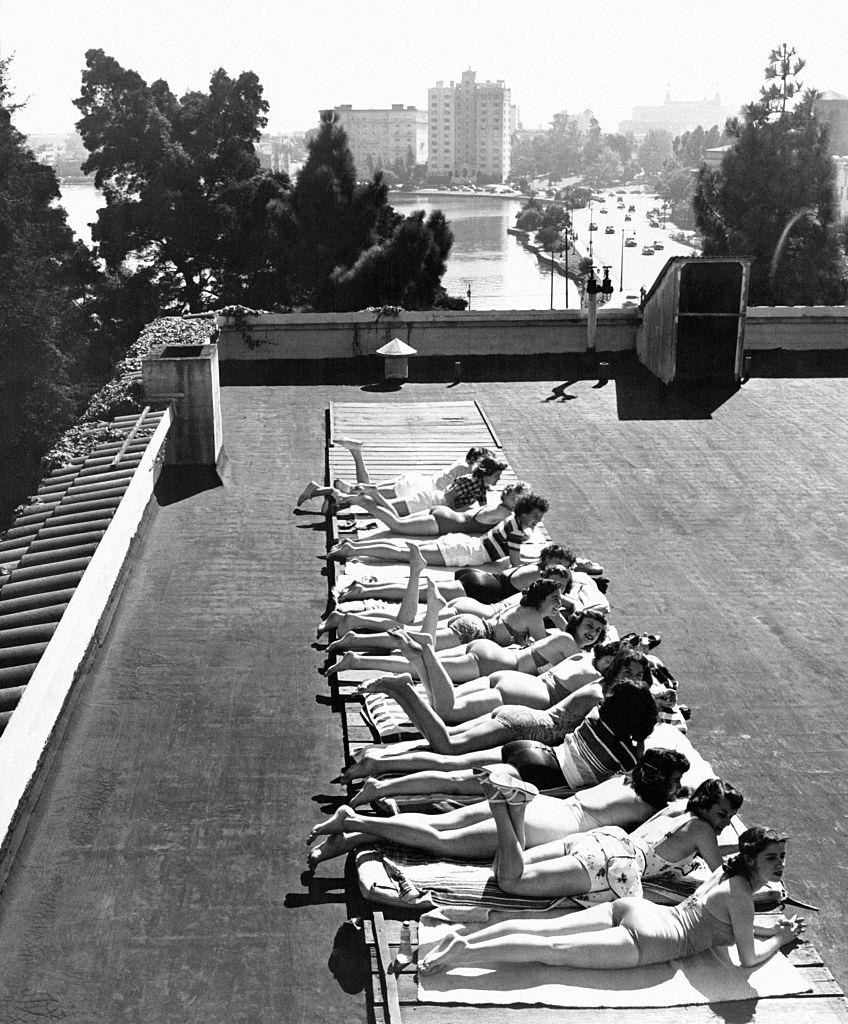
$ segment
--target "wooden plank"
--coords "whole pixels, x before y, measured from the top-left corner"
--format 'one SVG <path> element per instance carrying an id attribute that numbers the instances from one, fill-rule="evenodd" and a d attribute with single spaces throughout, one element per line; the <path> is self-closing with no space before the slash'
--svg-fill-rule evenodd
<path id="1" fill-rule="evenodd" d="M 379 955 L 378 967 L 386 1000 L 386 1020 L 394 1024 L 401 1024 L 402 1018 L 398 994 L 397 976 L 392 972 L 392 960 L 384 928 L 385 919 L 381 911 L 375 909 L 372 914 L 375 939 L 375 945 Z"/>

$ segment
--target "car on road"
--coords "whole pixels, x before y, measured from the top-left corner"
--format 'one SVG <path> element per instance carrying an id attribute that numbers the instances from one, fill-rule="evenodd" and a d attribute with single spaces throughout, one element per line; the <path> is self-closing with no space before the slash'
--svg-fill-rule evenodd
<path id="1" fill-rule="evenodd" d="M 642 247 L 641 254 L 644 256 L 649 256 L 654 255 L 654 248 L 650 245 L 645 245 Z"/>
<path id="2" fill-rule="evenodd" d="M 628 294 L 622 304 L 622 308 L 633 308 L 638 306 L 640 302 L 640 296 L 632 294 Z"/>
<path id="3" fill-rule="evenodd" d="M 588 229 L 590 231 L 597 231 L 598 229 L 597 224 L 594 222 L 590 222 Z"/>
<path id="4" fill-rule="evenodd" d="M 628 212 L 631 213 L 635 212 L 635 208 L 636 209 L 634 204 L 630 204 L 628 207 Z"/>
<path id="5" fill-rule="evenodd" d="M 600 209 L 600 213 L 603 214 L 601 215 L 608 214 L 608 209 L 605 207 L 604 207 Z"/>
<path id="6" fill-rule="evenodd" d="M 637 242 L 635 238 L 630 237 L 626 238 L 624 243 L 625 247 L 637 247 Z"/>
<path id="7" fill-rule="evenodd" d="M 649 220 L 649 226 L 653 228 L 658 228 L 661 226 L 659 222 L 655 219 L 653 219 L 653 218 Z"/>
<path id="8" fill-rule="evenodd" d="M 605 234 L 610 235 L 615 233 L 615 228 L 611 225 L 607 225 L 605 228 Z"/>
<path id="9" fill-rule="evenodd" d="M 664 243 L 658 239 L 653 242 L 653 247 L 655 251 L 664 249 Z"/>
<path id="10" fill-rule="evenodd" d="M 624 218 L 625 222 L 631 222 L 632 218 L 630 214 L 628 213 L 627 215 L 626 213 Z"/>

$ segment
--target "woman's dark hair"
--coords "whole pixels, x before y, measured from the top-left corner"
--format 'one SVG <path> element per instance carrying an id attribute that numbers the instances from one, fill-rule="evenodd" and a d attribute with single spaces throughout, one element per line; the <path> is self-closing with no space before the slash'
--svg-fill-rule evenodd
<path id="1" fill-rule="evenodd" d="M 690 762 L 682 752 L 664 748 L 652 748 L 645 751 L 632 772 L 631 781 L 632 788 L 642 800 L 659 810 L 668 804 L 671 779 L 674 774 L 683 774 L 690 768 Z"/>
<path id="2" fill-rule="evenodd" d="M 472 446 L 469 449 L 464 459 L 469 466 L 485 457 L 494 458 L 494 453 L 486 447 L 478 446 Z"/>
<path id="3" fill-rule="evenodd" d="M 532 488 L 530 484 L 524 481 L 516 481 L 516 482 L 508 484 L 502 489 L 500 497 L 501 503 L 504 504 L 509 497 L 515 495 L 520 496 L 526 494 L 532 493 Z"/>
<path id="4" fill-rule="evenodd" d="M 658 717 L 657 707 L 649 690 L 644 687 L 629 681 L 623 681 L 614 687 L 599 707 L 599 717 L 612 731 L 618 740 L 631 741 L 635 743 L 644 741 L 654 728 Z"/>
<path id="5" fill-rule="evenodd" d="M 558 582 L 557 585 L 561 590 L 567 591 L 571 587 L 573 579 L 572 573 L 570 568 L 563 564 L 547 564 L 541 573 L 540 579 L 550 580 L 554 575 L 561 577 L 564 582 Z"/>
<path id="6" fill-rule="evenodd" d="M 607 657 L 613 657 L 623 650 L 632 650 L 631 646 L 621 640 L 601 641 L 593 647 L 593 660 L 595 663 L 602 658 Z"/>
<path id="7" fill-rule="evenodd" d="M 619 649 L 608 666 L 601 673 L 605 690 L 612 683 L 623 667 L 632 664 L 638 664 L 641 668 L 643 685 L 649 688 L 652 683 L 652 676 L 650 663 L 645 655 L 636 649 L 625 645 Z"/>
<path id="8" fill-rule="evenodd" d="M 711 778 L 704 781 L 697 787 L 687 803 L 687 811 L 700 818 L 713 806 L 720 800 L 726 799 L 734 812 L 738 811 L 744 800 L 743 796 L 733 785 L 718 778 Z"/>
<path id="9" fill-rule="evenodd" d="M 771 844 L 784 844 L 787 840 L 787 835 L 771 828 L 762 826 L 753 826 L 739 836 L 739 853 L 729 858 L 725 864 L 724 877 L 732 877 L 741 875 L 747 878 L 751 877 L 751 868 L 753 860 Z"/>
<path id="10" fill-rule="evenodd" d="M 576 556 L 573 551 L 559 544 L 551 543 L 542 548 L 538 557 L 538 562 L 541 567 L 554 563 L 558 564 L 562 564 L 571 569 L 574 565 L 576 561 Z"/>
<path id="11" fill-rule="evenodd" d="M 521 607 L 530 607 L 535 609 L 539 609 L 544 601 L 548 599 L 553 593 L 559 593 L 560 587 L 555 581 L 547 579 L 539 579 L 530 585 L 523 593 L 519 602 Z"/>
<path id="12" fill-rule="evenodd" d="M 568 619 L 566 631 L 574 638 L 579 625 L 587 618 L 592 618 L 599 622 L 603 627 L 598 639 L 592 647 L 604 641 L 606 637 L 607 616 L 605 610 L 598 608 L 588 608 L 573 613 Z"/>
<path id="13" fill-rule="evenodd" d="M 507 467 L 506 463 L 497 460 L 487 456 L 483 456 L 472 468 L 471 475 L 476 479 L 481 480 L 498 472 L 502 473 Z"/>
<path id="14" fill-rule="evenodd" d="M 549 509 L 549 502 L 543 497 L 530 493 L 532 494 L 522 496 L 516 503 L 514 509 L 514 515 L 519 519 L 523 516 L 534 511 L 539 511 L 544 515 Z"/>

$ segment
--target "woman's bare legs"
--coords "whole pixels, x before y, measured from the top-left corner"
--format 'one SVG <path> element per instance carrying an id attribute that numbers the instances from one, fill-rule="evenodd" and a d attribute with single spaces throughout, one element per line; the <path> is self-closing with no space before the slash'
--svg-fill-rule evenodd
<path id="1" fill-rule="evenodd" d="M 356 502 L 367 512 L 386 526 L 392 532 L 409 536 L 422 537 L 435 537 L 439 535 L 438 525 L 432 516 L 400 516 L 394 508 L 386 509 L 376 501 L 365 494 L 356 498 Z"/>
<path id="2" fill-rule="evenodd" d="M 434 793 L 447 792 L 451 793 L 464 792 L 475 793 L 476 783 L 470 771 L 464 769 L 455 772 L 435 771 L 425 771 L 413 772 L 404 776 L 385 779 L 368 777 L 350 802 L 350 806 L 355 808 L 380 799 L 402 796 L 424 796 L 431 797 Z"/>
<path id="3" fill-rule="evenodd" d="M 474 795 L 479 794 L 479 788 L 470 770 L 475 767 L 482 767 L 499 762 L 501 757 L 500 746 L 492 749 L 452 755 L 443 755 L 428 751 L 416 751 L 405 753 L 366 754 L 343 772 L 341 779 L 345 783 L 370 776 L 394 773 L 398 774 L 431 771 L 446 772 L 444 792 Z M 469 770 L 467 775 L 461 775 L 464 768 Z"/>
<path id="4" fill-rule="evenodd" d="M 616 924 L 617 914 L 615 903 L 607 903 L 547 920 L 520 919 L 486 926 L 467 936 L 451 932 L 419 962 L 419 971 L 424 975 L 454 967 L 484 964 L 537 962 L 580 969 L 609 969 L 637 966 L 640 956 L 637 942 L 628 930 Z"/>
<path id="5" fill-rule="evenodd" d="M 420 601 L 420 589 L 422 572 L 428 565 L 416 543 L 409 542 L 407 546 L 409 563 L 409 575 L 397 617 L 398 622 L 405 625 L 413 623 L 418 613 L 418 608 Z"/>
<path id="6" fill-rule="evenodd" d="M 388 581 L 384 582 L 366 583 L 354 580 L 342 591 L 337 596 L 337 601 L 354 600 L 381 599 L 389 601 L 401 601 L 405 595 L 406 583 Z M 464 593 L 460 583 L 454 580 L 439 582 L 439 588 L 443 595 L 449 599 Z M 419 586 L 419 602 L 422 598 L 420 591 L 423 581 Z"/>
<path id="7" fill-rule="evenodd" d="M 331 443 L 346 448 L 349 452 L 354 462 L 357 483 L 371 484 L 371 479 L 363 458 L 362 453 L 363 443 L 357 440 L 339 437 L 334 437 Z"/>
<path id="8" fill-rule="evenodd" d="M 501 746 L 512 738 L 511 730 L 489 717 L 464 730 L 455 732 L 448 728 L 431 706 L 424 701 L 414 689 L 411 674 L 403 675 L 382 677 L 363 685 L 360 689 L 367 688 L 367 692 L 385 692 L 398 703 L 435 752 L 448 755 L 469 753 L 481 749 L 490 749 Z"/>
<path id="9" fill-rule="evenodd" d="M 401 540 L 383 539 L 385 540 L 347 541 L 342 541 L 328 552 L 327 557 L 332 558 L 346 559 L 361 556 L 397 562 L 409 562 L 409 552 L 406 542 Z M 419 549 L 427 565 L 445 566 L 444 558 L 435 543 L 423 545 Z"/>
<path id="10" fill-rule="evenodd" d="M 323 670 L 323 674 L 328 677 L 345 671 L 362 670 L 375 673 L 396 672 L 402 672 L 408 670 L 408 663 L 403 657 L 388 655 L 369 655 L 347 650 L 335 663 Z"/>

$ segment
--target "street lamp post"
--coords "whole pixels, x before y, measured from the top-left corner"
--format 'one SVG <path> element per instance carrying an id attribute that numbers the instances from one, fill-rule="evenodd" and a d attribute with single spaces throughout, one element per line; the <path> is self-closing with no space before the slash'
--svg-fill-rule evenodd
<path id="1" fill-rule="evenodd" d="M 620 287 L 619 291 L 623 292 L 623 272 L 625 231 L 622 225 L 621 238 L 621 250 L 620 273 Z"/>
<path id="2" fill-rule="evenodd" d="M 603 265 L 603 280 L 599 283 L 596 278 L 594 265 L 590 268 L 589 277 L 586 287 L 586 291 L 588 298 L 587 323 L 587 352 L 595 352 L 597 316 L 597 297 L 599 293 L 608 296 L 614 292 L 614 286 L 609 276 L 610 266 Z"/>

